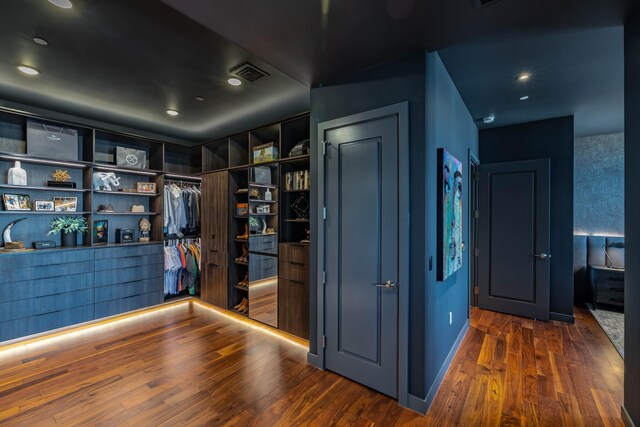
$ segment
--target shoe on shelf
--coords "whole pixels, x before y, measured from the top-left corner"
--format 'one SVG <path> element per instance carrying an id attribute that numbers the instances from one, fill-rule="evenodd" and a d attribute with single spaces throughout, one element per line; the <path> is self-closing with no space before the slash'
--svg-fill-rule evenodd
<path id="1" fill-rule="evenodd" d="M 245 231 L 242 235 L 238 235 L 237 238 L 237 239 L 242 240 L 247 240 L 249 236 L 249 231 L 248 224 L 244 224 L 245 230 Z"/>
<path id="2" fill-rule="evenodd" d="M 237 262 L 247 263 L 249 254 L 248 252 L 248 248 L 245 242 L 242 247 L 242 255 L 234 259 Z"/>
<path id="3" fill-rule="evenodd" d="M 238 305 L 234 306 L 234 309 L 238 311 L 243 311 L 241 310 L 248 306 L 248 302 L 246 298 L 243 298 L 241 302 Z"/>

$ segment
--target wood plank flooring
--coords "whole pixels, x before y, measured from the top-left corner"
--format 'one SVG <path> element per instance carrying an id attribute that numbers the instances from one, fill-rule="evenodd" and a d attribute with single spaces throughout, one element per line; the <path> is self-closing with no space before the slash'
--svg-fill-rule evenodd
<path id="1" fill-rule="evenodd" d="M 158 426 L 204 425 L 275 426 L 379 425 L 384 426 L 417 425 L 439 426 L 544 425 L 620 426 L 623 362 L 587 310 L 576 309 L 577 325 L 541 322 L 472 309 L 471 327 L 426 418 L 401 407 L 391 399 L 330 372 L 324 372 L 306 365 L 306 348 L 230 315 L 222 314 L 195 303 L 186 302 L 162 310 L 76 332 L 60 335 L 52 340 L 17 345 L 0 351 L 0 425 L 38 426 L 53 425 Z"/>

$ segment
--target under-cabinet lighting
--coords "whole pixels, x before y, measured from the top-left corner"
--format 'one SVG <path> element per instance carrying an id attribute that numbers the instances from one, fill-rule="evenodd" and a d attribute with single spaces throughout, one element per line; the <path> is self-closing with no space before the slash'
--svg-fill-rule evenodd
<path id="1" fill-rule="evenodd" d="M 22 161 L 28 163 L 34 163 L 51 165 L 60 166 L 67 166 L 69 167 L 84 168 L 88 166 L 84 164 L 73 163 L 60 161 L 47 160 L 45 159 L 40 159 L 25 157 L 5 155 L 1 155 L 0 160 L 9 160 Z"/>

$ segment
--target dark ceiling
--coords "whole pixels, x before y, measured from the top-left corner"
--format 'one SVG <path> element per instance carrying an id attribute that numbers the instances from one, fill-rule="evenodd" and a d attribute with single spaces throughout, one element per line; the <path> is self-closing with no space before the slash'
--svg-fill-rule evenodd
<path id="1" fill-rule="evenodd" d="M 72 0 L 74 8 L 62 11 L 45 0 L 0 0 L 0 99 L 152 132 L 185 141 L 200 141 L 216 138 L 283 118 L 309 108 L 309 87 L 325 83 L 420 49 L 439 50 L 473 115 L 483 115 L 491 109 L 500 117 L 496 124 L 540 118 L 541 113 L 576 114 L 578 121 L 618 101 L 602 93 L 606 87 L 616 94 L 620 86 L 597 79 L 595 73 L 607 73 L 606 60 L 617 61 L 621 46 L 619 27 L 635 0 L 500 0 L 478 11 L 471 0 L 242 0 L 227 1 L 193 0 Z M 512 103 L 513 73 L 524 65 L 529 65 L 536 74 L 531 87 L 540 90 L 527 105 Z M 270 76 L 234 89 L 226 83 L 230 69 L 248 60 L 268 72 Z M 570 63 L 564 57 L 583 62 L 586 75 L 579 82 L 591 82 L 604 88 L 580 93 L 577 84 L 564 84 L 580 67 L 580 63 Z M 41 75 L 31 79 L 15 71 L 16 64 L 25 62 L 43 71 Z M 31 39 L 36 35 L 49 39 L 49 47 L 37 46 Z M 174 120 L 165 114 L 167 108 L 177 108 L 181 115 Z M 605 51 L 606 43 L 599 43 L 599 36 L 604 34 L 615 52 Z M 579 42 L 581 51 L 564 54 Z M 586 52 L 594 41 L 596 46 L 590 59 Z M 595 98 L 603 103 L 592 102 L 588 109 L 582 108 Z M 199 95 L 206 97 L 204 103 L 194 100 Z M 600 129 L 617 127 L 603 124 Z M 612 76 L 620 70 L 615 64 Z"/>
<path id="2" fill-rule="evenodd" d="M 224 39 L 160 2 L 153 0 L 73 0 L 73 9 L 61 9 L 44 0 L 0 0 L 0 98 L 7 100 L 151 132 L 184 140 L 201 142 L 213 135 L 226 135 L 308 110 L 310 92 L 307 87 L 234 44 Z M 248 61 L 269 73 L 268 77 L 237 87 L 228 85 L 229 70 Z M 32 66 L 42 72 L 33 78 L 16 71 L 16 65 L 22 63 Z M 44 37 L 50 44 L 45 47 L 34 43 L 33 36 Z M 181 112 L 177 118 L 171 118 L 165 113 L 170 107 Z M 203 96 L 205 101 L 197 101 L 195 96 Z"/>
<path id="3" fill-rule="evenodd" d="M 440 51 L 441 57 L 473 117 L 477 119 L 492 115 L 496 117 L 494 124 L 486 125 L 478 120 L 478 128 L 495 127 L 569 115 L 575 115 L 575 133 L 576 137 L 622 132 L 624 128 L 624 43 L 623 26 L 591 29 L 518 33 L 497 37 L 487 37 L 460 44 Z M 528 71 L 532 76 L 528 82 L 516 82 L 516 75 Z M 530 96 L 524 101 L 519 100 L 523 96 Z"/>

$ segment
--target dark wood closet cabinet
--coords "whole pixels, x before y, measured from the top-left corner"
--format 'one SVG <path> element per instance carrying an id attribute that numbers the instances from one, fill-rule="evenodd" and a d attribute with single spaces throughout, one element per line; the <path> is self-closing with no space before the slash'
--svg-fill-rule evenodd
<path id="1" fill-rule="evenodd" d="M 202 216 L 201 220 L 202 238 L 203 272 L 201 290 L 201 297 L 205 302 L 228 309 L 228 266 L 229 262 L 228 247 L 228 220 L 229 214 L 228 191 L 228 171 L 222 171 L 202 175 Z"/>
<path id="2" fill-rule="evenodd" d="M 279 307 L 278 314 L 278 324 L 280 329 L 287 332 L 305 339 L 309 338 L 309 284 L 310 278 L 309 245 L 297 243 L 280 243 L 280 250 L 278 294 Z"/>

